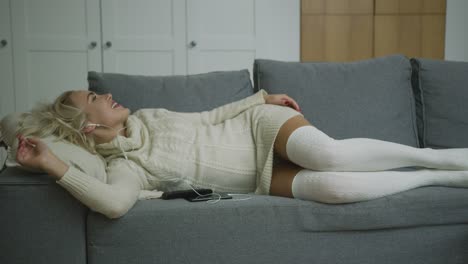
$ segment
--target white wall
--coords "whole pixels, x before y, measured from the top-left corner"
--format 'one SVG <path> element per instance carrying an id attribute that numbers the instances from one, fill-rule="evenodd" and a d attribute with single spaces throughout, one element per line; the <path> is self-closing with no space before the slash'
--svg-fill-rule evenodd
<path id="1" fill-rule="evenodd" d="M 300 61 L 300 0 L 256 0 L 256 5 L 258 17 L 257 27 L 257 35 L 260 46 L 262 49 L 257 51 L 256 58 L 290 61 Z"/>
<path id="2" fill-rule="evenodd" d="M 447 0 L 446 21 L 445 58 L 447 60 L 468 61 L 468 0 Z"/>

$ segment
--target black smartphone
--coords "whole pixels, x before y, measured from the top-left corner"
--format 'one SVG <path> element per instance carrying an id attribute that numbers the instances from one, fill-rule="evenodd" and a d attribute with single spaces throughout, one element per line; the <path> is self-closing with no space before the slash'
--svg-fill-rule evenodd
<path id="1" fill-rule="evenodd" d="M 209 195 L 198 197 L 186 197 L 185 199 L 191 202 L 196 202 L 213 200 L 224 199 L 232 199 L 233 197 L 226 193 L 217 193 L 222 197 L 220 197 L 215 193 L 211 195 Z"/>
<path id="2" fill-rule="evenodd" d="M 203 195 L 205 194 L 209 194 L 213 192 L 211 189 L 196 189 L 195 188 L 196 192 L 192 189 L 187 189 L 189 190 L 182 190 L 170 191 L 164 192 L 161 197 L 161 198 L 167 200 L 171 199 L 184 198 L 195 197 L 199 196 L 199 194 Z"/>

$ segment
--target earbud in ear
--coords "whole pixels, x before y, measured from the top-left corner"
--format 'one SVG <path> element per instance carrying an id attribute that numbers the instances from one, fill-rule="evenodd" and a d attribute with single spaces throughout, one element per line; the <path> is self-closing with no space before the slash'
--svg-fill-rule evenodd
<path id="1" fill-rule="evenodd" d="M 81 130 L 83 133 L 87 134 L 93 132 L 95 128 L 99 126 L 99 124 L 98 124 L 89 123 L 85 125 Z"/>

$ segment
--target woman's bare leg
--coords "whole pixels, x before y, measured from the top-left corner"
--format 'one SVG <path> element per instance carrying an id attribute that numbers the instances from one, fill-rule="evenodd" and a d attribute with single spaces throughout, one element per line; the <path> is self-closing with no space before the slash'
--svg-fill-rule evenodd
<path id="1" fill-rule="evenodd" d="M 297 165 L 289 161 L 286 154 L 286 146 L 287 140 L 292 132 L 299 127 L 311 125 L 309 121 L 308 121 L 300 115 L 291 118 L 283 124 L 279 131 L 274 144 L 274 154 L 275 152 L 274 160 L 271 184 L 270 187 L 270 195 L 289 197 L 293 197 L 291 190 L 292 183 L 295 176 L 298 172 L 304 168 Z"/>
<path id="2" fill-rule="evenodd" d="M 303 168 L 289 161 L 285 160 L 278 156 L 275 156 L 273 167 L 272 178 L 270 188 L 270 195 L 278 196 L 287 197 L 293 198 L 292 189 L 292 184 L 295 177 L 299 171 L 303 170 Z"/>
<path id="3" fill-rule="evenodd" d="M 284 123 L 281 127 L 275 140 L 274 146 L 274 150 L 282 159 L 289 160 L 287 156 L 286 149 L 286 147 L 288 139 L 293 132 L 297 129 L 304 126 L 309 126 L 312 124 L 302 116 L 301 115 L 297 115 L 297 116 L 291 118 Z"/>

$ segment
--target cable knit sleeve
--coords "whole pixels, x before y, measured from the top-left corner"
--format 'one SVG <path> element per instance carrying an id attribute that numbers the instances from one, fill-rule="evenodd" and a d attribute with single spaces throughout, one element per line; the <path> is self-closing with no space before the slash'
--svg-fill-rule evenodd
<path id="1" fill-rule="evenodd" d="M 76 198 L 92 210 L 103 214 L 109 218 L 117 218 L 123 216 L 129 209 L 133 207 L 139 196 L 142 186 L 138 178 L 128 162 L 123 160 L 117 160 L 111 162 L 107 169 L 107 183 L 104 183 L 93 177 L 89 176 L 72 165 L 60 180 L 56 181 L 59 185 L 63 187 L 68 191 Z"/>
<path id="2" fill-rule="evenodd" d="M 269 95 L 265 90 L 261 89 L 261 90 L 254 94 L 241 100 L 230 103 L 224 105 L 208 111 L 188 113 L 178 112 L 171 112 L 195 123 L 200 123 L 205 125 L 209 124 L 214 125 L 221 123 L 225 120 L 230 119 L 236 116 L 242 112 L 256 105 L 265 104 L 265 95 Z"/>

